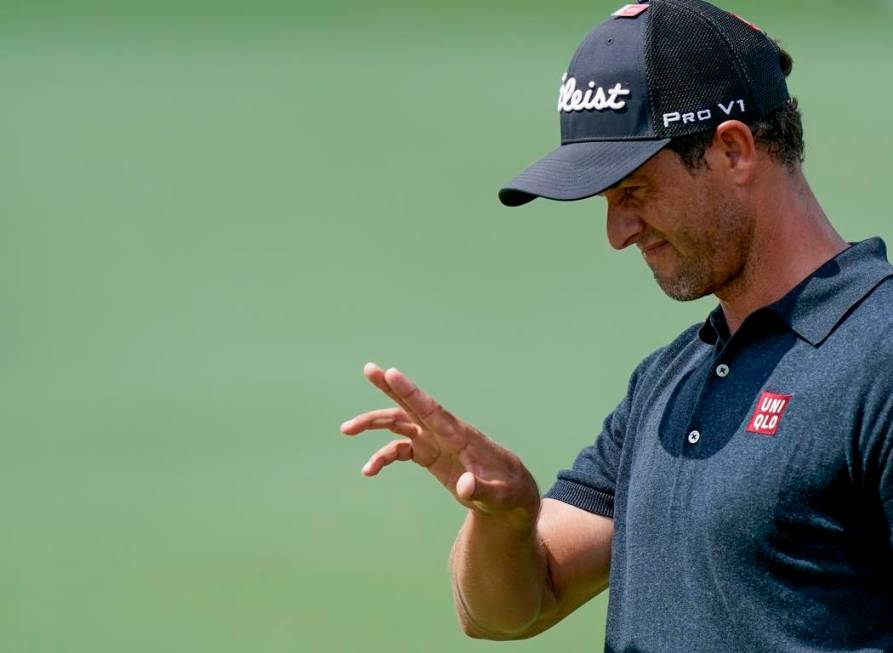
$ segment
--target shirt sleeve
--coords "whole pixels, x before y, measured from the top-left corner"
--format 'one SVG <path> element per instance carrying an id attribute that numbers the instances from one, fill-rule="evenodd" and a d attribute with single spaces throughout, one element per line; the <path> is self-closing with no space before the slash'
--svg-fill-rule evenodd
<path id="1" fill-rule="evenodd" d="M 889 452 L 886 460 L 886 464 L 881 476 L 880 492 L 882 507 L 886 521 L 886 529 L 889 547 L 888 550 L 893 551 L 893 457 L 889 456 Z"/>
<path id="2" fill-rule="evenodd" d="M 880 421 L 882 426 L 876 430 L 868 440 L 869 446 L 863 457 L 863 468 L 869 480 L 868 486 L 873 492 L 876 487 L 877 497 L 884 522 L 883 526 L 887 540 L 887 550 L 893 553 L 893 401 L 888 397 L 893 383 L 887 383 L 885 389 L 888 395 Z"/>
<path id="3" fill-rule="evenodd" d="M 618 469 L 626 435 L 636 386 L 643 370 L 658 352 L 655 352 L 638 366 L 630 379 L 625 397 L 604 421 L 601 433 L 592 445 L 586 447 L 579 452 L 571 468 L 559 472 L 555 483 L 543 497 L 559 500 L 592 513 L 613 519 L 614 499 Z"/>
<path id="4" fill-rule="evenodd" d="M 876 357 L 882 362 L 883 370 L 876 376 L 867 375 L 866 386 L 860 394 L 860 407 L 857 414 L 859 427 L 856 431 L 859 464 L 853 475 L 861 487 L 863 500 L 867 503 L 868 512 L 874 520 L 881 519 L 881 524 L 872 523 L 872 530 L 878 527 L 885 538 L 887 551 L 893 552 L 893 391 L 893 371 L 887 362 L 893 349 L 893 336 L 885 344 L 872 347 L 872 352 L 884 352 Z"/>

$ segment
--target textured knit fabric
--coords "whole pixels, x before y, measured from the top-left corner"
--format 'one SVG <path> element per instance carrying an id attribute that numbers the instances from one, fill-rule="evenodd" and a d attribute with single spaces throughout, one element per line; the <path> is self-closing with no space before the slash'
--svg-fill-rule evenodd
<path id="1" fill-rule="evenodd" d="M 646 358 L 633 373 L 624 399 L 607 419 L 597 441 L 580 452 L 571 470 L 562 471 L 547 496 L 614 519 L 606 651 L 619 652 L 893 651 L 893 269 L 887 261 L 884 243 L 876 238 L 854 244 L 816 271 L 779 301 L 750 315 L 731 339 L 719 307 L 704 323 L 687 329 L 675 341 Z"/>
<path id="2" fill-rule="evenodd" d="M 780 66 L 778 49 L 766 35 L 733 15 L 711 4 L 697 0 L 656 0 L 649 5 L 645 50 L 645 70 L 649 85 L 649 97 L 655 134 L 673 137 L 710 130 L 730 117 L 746 120 L 761 116 L 781 106 L 789 97 L 784 74 Z M 709 109 L 710 118 L 665 123 L 663 119 L 667 112 L 690 113 L 694 114 Z M 737 113 L 737 101 L 741 101 L 741 114 Z"/>

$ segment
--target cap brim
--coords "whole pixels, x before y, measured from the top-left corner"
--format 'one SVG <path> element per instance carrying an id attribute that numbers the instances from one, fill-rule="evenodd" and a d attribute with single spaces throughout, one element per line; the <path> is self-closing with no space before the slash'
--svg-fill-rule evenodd
<path id="1" fill-rule="evenodd" d="M 529 167 L 499 191 L 499 199 L 505 206 L 519 206 L 540 197 L 556 200 L 569 201 L 591 197 L 614 185 L 639 167 L 668 144 L 670 139 L 633 141 L 596 141 L 572 143 L 562 145 Z"/>

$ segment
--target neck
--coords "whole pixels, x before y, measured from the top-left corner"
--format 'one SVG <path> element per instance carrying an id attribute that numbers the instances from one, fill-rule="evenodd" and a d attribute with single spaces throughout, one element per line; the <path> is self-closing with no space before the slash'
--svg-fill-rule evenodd
<path id="1" fill-rule="evenodd" d="M 740 274 L 731 282 L 715 293 L 721 304 L 730 333 L 734 334 L 749 314 L 781 298 L 823 264 L 848 247 L 848 243 L 836 232 L 815 197 L 798 166 L 796 172 L 780 168 L 774 173 L 781 178 L 767 181 L 755 204 L 756 217 L 751 252 Z"/>

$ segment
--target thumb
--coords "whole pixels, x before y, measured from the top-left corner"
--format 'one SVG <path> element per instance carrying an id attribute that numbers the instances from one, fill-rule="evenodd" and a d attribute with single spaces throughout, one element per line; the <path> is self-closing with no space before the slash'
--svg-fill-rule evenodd
<path id="1" fill-rule="evenodd" d="M 496 501 L 498 503 L 500 499 L 500 483 L 491 481 L 487 481 L 477 477 L 472 472 L 468 471 L 460 476 L 456 483 L 456 494 L 460 500 L 470 503 L 475 503 L 481 508 Z"/>
<path id="2" fill-rule="evenodd" d="M 527 526 L 536 521 L 541 505 L 539 492 L 531 476 L 526 499 L 522 500 L 520 494 L 517 500 L 508 499 L 515 493 L 507 495 L 505 483 L 493 480 L 485 480 L 475 476 L 472 472 L 466 471 L 456 480 L 456 497 L 468 507 L 480 514 L 496 515 L 514 513 L 520 520 L 520 524 Z"/>
<path id="3" fill-rule="evenodd" d="M 462 474 L 456 482 L 456 493 L 458 498 L 463 501 L 469 502 L 473 500 L 475 492 L 477 488 L 477 481 L 473 473 L 469 471 Z"/>

